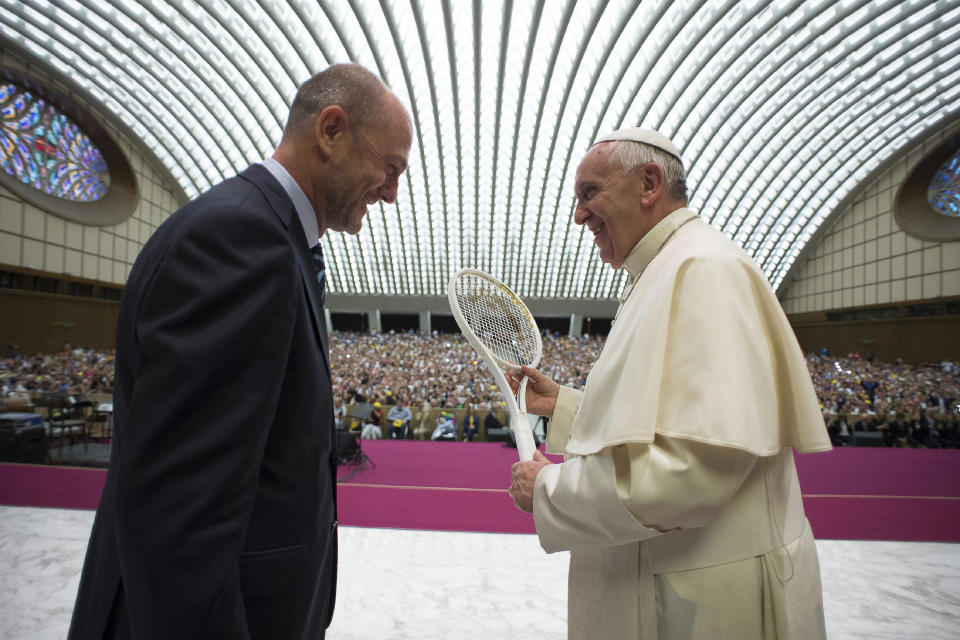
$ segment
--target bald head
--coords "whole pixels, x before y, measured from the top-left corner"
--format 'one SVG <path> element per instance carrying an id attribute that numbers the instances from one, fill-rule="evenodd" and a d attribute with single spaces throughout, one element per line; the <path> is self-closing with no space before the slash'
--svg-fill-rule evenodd
<path id="1" fill-rule="evenodd" d="M 358 234 L 369 206 L 380 201 L 394 203 L 398 195 L 400 175 L 405 171 L 412 140 L 412 128 L 409 114 L 399 100 L 376 75 L 356 64 L 338 64 L 330 67 L 304 82 L 294 99 L 282 139 L 273 156 L 298 184 L 313 207 L 321 237 L 327 229 Z"/>
<path id="2" fill-rule="evenodd" d="M 315 118 L 325 108 L 335 105 L 342 108 L 354 126 L 364 128 L 393 96 L 381 80 L 367 69 L 357 64 L 349 63 L 333 65 L 304 82 L 299 89 L 292 103 L 284 132 L 284 136 L 296 133 L 312 125 Z"/>

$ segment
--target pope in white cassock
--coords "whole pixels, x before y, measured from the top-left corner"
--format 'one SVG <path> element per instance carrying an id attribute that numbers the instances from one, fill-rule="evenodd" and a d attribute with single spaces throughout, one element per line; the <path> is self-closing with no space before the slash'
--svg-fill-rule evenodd
<path id="1" fill-rule="evenodd" d="M 510 493 L 519 507 L 533 513 L 540 543 L 547 552 L 571 550 L 568 593 L 568 637 L 590 639 L 819 639 L 825 637 L 820 571 L 814 538 L 804 513 L 793 453 L 830 450 L 830 444 L 803 355 L 769 283 L 748 254 L 686 207 L 686 187 L 681 155 L 669 139 L 653 131 L 633 128 L 612 133 L 592 146 L 577 170 L 575 222 L 592 231 L 602 261 L 629 274 L 614 324 L 582 392 L 560 386 L 528 367 L 527 411 L 552 417 L 546 447 L 565 456 L 562 464 L 552 464 L 539 451 L 533 461 L 515 463 Z"/>

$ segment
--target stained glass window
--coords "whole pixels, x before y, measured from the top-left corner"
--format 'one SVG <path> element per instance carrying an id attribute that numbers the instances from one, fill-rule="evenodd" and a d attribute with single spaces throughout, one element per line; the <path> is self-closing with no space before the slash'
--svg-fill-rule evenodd
<path id="1" fill-rule="evenodd" d="M 931 180 L 927 195 L 929 203 L 937 212 L 947 215 L 960 216 L 960 150 L 957 150 L 940 168 Z"/>
<path id="2" fill-rule="evenodd" d="M 46 194 L 68 200 L 85 202 L 98 200 L 106 194 L 110 185 L 109 169 L 100 151 L 91 140 L 70 118 L 43 99 L 14 84 L 0 82 L 0 166 L 8 174 Z"/>

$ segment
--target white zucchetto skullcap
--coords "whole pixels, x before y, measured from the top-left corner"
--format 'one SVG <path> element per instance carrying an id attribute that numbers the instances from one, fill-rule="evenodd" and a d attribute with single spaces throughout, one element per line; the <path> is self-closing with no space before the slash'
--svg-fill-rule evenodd
<path id="1" fill-rule="evenodd" d="M 643 143 L 660 149 L 676 157 L 682 163 L 681 153 L 674 145 L 670 139 L 654 130 L 637 127 L 631 127 L 614 131 L 607 135 L 597 140 L 594 145 L 604 142 L 619 141 L 631 141 Z"/>

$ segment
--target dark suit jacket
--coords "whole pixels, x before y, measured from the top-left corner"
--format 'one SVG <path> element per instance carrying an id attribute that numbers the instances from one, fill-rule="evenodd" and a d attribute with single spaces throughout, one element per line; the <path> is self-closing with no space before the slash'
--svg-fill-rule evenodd
<path id="1" fill-rule="evenodd" d="M 336 449 L 326 334 L 313 264 L 292 201 L 263 166 L 256 165 L 215 187 L 173 214 L 149 239 L 134 264 L 121 302 L 116 340 L 115 431 L 109 473 L 93 527 L 69 637 L 80 638 L 269 638 L 273 640 L 322 637 L 333 613 L 336 578 Z"/>

